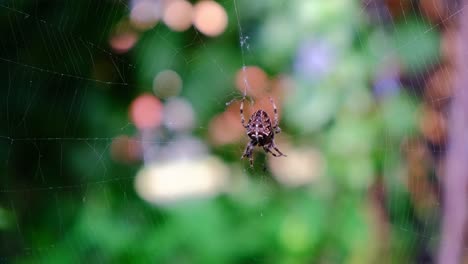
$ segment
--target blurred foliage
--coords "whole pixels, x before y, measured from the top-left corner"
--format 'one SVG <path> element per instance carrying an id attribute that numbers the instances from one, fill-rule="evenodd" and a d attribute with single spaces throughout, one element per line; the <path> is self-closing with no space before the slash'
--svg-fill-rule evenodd
<path id="1" fill-rule="evenodd" d="M 237 1 L 237 12 L 233 1 L 220 1 L 228 13 L 229 26 L 220 37 L 208 38 L 192 29 L 182 33 L 171 31 L 162 23 L 143 33 L 134 49 L 122 55 L 112 53 L 107 41 L 117 22 L 128 17 L 130 4 L 122 1 L 16 1 L 0 4 L 1 111 L 0 116 L 0 229 L 1 235 L 0 262 L 7 263 L 351 263 L 375 263 L 385 256 L 389 263 L 412 263 L 427 249 L 434 229 L 416 216 L 405 186 L 405 162 L 399 146 L 403 139 L 417 134 L 417 96 L 397 81 L 397 87 L 376 91 L 378 80 L 388 70 L 395 53 L 403 69 L 412 73 L 426 70 L 438 60 L 439 37 L 415 10 L 406 21 L 398 21 L 390 31 L 383 22 L 376 22 L 358 2 L 349 0 Z M 195 135 L 213 150 L 246 184 L 213 198 L 185 201 L 164 207 L 151 205 L 141 199 L 134 190 L 134 175 L 143 164 L 121 164 L 111 159 L 109 149 L 112 139 L 120 134 L 135 135 L 138 131 L 129 123 L 127 111 L 132 99 L 144 92 L 151 92 L 154 75 L 165 69 L 174 69 L 184 80 L 182 96 L 192 102 L 197 118 Z M 242 143 L 221 147 L 210 146 L 207 128 L 211 119 L 226 108 L 225 103 L 240 96 L 234 89 L 234 75 L 244 65 L 258 65 L 271 76 L 287 75 L 294 84 L 283 92 L 282 130 L 292 145 L 318 150 L 326 162 L 325 172 L 313 183 L 299 187 L 284 187 L 259 167 L 251 171 L 236 159 L 242 154 Z M 373 194 L 374 189 L 385 198 L 381 204 Z M 239 33 L 247 37 L 245 45 L 240 45 Z M 379 211 L 384 211 L 388 219 L 381 219 Z"/>

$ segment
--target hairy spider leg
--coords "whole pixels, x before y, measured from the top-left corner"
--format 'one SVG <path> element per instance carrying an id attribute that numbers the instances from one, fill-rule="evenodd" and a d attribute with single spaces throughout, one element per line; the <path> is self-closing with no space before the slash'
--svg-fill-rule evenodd
<path id="1" fill-rule="evenodd" d="M 274 113 L 274 118 L 273 129 L 275 132 L 276 133 L 280 133 L 281 131 L 281 129 L 279 127 L 278 115 L 277 108 L 272 97 L 269 97 L 269 99 L 273 107 Z"/>
<path id="2" fill-rule="evenodd" d="M 241 123 L 244 128 L 247 128 L 248 126 L 249 125 L 245 125 L 245 119 L 243 107 L 244 107 L 245 96 L 244 96 L 241 102 L 240 109 L 240 111 Z"/>
<path id="3" fill-rule="evenodd" d="M 270 149 L 272 146 L 274 150 L 275 149 L 280 155 L 281 156 L 287 157 L 288 156 L 284 154 L 279 150 L 273 140 L 271 144 L 270 145 Z"/>
<path id="4" fill-rule="evenodd" d="M 250 166 L 251 167 L 253 167 L 253 151 L 255 144 L 252 143 L 252 140 L 246 147 L 244 153 L 241 158 L 242 160 L 245 157 L 249 158 Z"/>
<path id="5" fill-rule="evenodd" d="M 282 155 L 279 155 L 271 151 L 269 147 L 265 146 L 263 146 L 264 151 L 268 153 L 270 153 L 275 157 L 279 157 Z"/>

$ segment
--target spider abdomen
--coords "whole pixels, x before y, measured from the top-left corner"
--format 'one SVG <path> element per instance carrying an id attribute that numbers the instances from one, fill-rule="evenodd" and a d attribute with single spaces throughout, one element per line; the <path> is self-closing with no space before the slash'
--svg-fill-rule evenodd
<path id="1" fill-rule="evenodd" d="M 258 110 L 252 115 L 248 123 L 247 131 L 247 135 L 259 146 L 263 146 L 267 144 L 272 140 L 273 136 L 272 125 L 269 117 L 267 113 L 262 110 Z"/>

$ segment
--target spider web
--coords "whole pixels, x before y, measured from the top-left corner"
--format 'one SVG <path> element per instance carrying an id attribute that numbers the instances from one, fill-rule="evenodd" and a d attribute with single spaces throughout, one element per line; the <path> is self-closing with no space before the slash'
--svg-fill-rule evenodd
<path id="1" fill-rule="evenodd" d="M 238 0 L 217 2 L 227 11 L 229 23 L 223 34 L 211 38 L 194 28 L 178 33 L 160 21 L 153 27 L 138 32 L 136 44 L 124 52 L 114 49 L 110 42 L 122 21 L 128 21 L 135 2 L 115 1 L 68 1 L 49 3 L 37 1 L 8 1 L 0 4 L 2 39 L 0 43 L 0 108 L 0 230 L 2 234 L 0 253 L 1 263 L 58 262 L 201 262 L 283 262 L 372 263 L 384 255 L 393 263 L 431 263 L 437 251 L 441 210 L 441 184 L 447 132 L 447 110 L 451 97 L 450 85 L 453 81 L 452 35 L 456 34 L 454 20 L 465 7 L 453 7 L 438 0 L 430 4 L 413 1 L 282 1 L 259 3 Z M 247 161 L 238 161 L 248 141 L 240 127 L 239 102 L 246 94 L 250 100 L 245 106 L 246 116 L 258 107 L 272 112 L 267 96 L 272 95 L 279 109 L 283 132 L 278 135 L 277 146 L 289 157 L 277 159 L 255 151 L 255 167 L 250 169 Z M 157 128 L 139 129 L 129 110 L 138 97 L 149 93 L 168 109 L 172 99 L 177 98 L 172 115 Z M 170 100 L 152 91 L 154 77 L 165 70 L 174 70 L 183 80 L 181 93 Z M 176 180 L 155 184 L 138 179 L 156 178 L 167 171 Z M 257 84 L 266 75 L 268 85 Z M 204 182 L 210 186 L 205 188 L 192 182 Z M 188 128 L 177 129 L 190 121 Z"/>

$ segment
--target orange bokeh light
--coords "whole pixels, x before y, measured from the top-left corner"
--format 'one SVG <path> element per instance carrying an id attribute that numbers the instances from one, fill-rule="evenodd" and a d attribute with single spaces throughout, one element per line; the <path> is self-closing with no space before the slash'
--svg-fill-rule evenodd
<path id="1" fill-rule="evenodd" d="M 246 114 L 245 119 L 246 117 L 246 121 L 254 111 L 261 109 L 265 111 L 269 116 L 273 123 L 274 113 L 274 112 L 272 104 L 271 104 L 269 96 L 265 96 L 261 98 L 260 98 L 255 101 L 253 106 L 251 106 L 249 102 L 244 105 L 244 113 Z M 280 118 L 281 110 L 281 101 L 278 100 L 279 98 L 272 97 L 273 100 L 277 108 L 278 116 L 278 118 Z"/>
<path id="2" fill-rule="evenodd" d="M 138 141 L 125 135 L 116 137 L 112 142 L 111 147 L 111 155 L 114 160 L 124 163 L 131 163 L 137 161 L 141 158 L 141 147 Z"/>
<path id="3" fill-rule="evenodd" d="M 194 8 L 193 24 L 200 32 L 208 36 L 217 36 L 224 32 L 227 26 L 228 19 L 227 14 L 225 10 L 221 5 L 214 1 L 209 0 L 207 1 L 202 1 L 197 3 Z"/>
<path id="4" fill-rule="evenodd" d="M 183 0 L 175 0 L 168 3 L 164 10 L 163 16 L 163 20 L 166 25 L 170 28 L 175 31 L 185 31 L 191 26 L 192 22 L 192 18 L 193 8 L 191 3 L 187 1 Z"/>
<path id="5" fill-rule="evenodd" d="M 445 20 L 448 14 L 448 8 L 447 4 L 445 0 L 434 0 L 430 1 L 419 1 L 419 5 L 422 12 L 428 19 L 434 23 L 438 23 Z"/>
<path id="6" fill-rule="evenodd" d="M 210 137 L 213 144 L 217 145 L 221 145 L 233 143 L 239 141 L 244 134 L 246 134 L 242 131 L 246 130 L 242 127 L 240 120 L 239 112 L 240 106 L 240 102 L 233 102 L 228 108 L 225 112 L 213 118 L 210 123 L 209 128 Z"/>
<path id="7" fill-rule="evenodd" d="M 264 93 L 269 83 L 268 77 L 266 73 L 260 68 L 256 66 L 249 66 L 240 69 L 236 74 L 235 81 L 236 87 L 243 95 L 246 90 L 248 96 L 257 97 L 261 97 Z"/>
<path id="8" fill-rule="evenodd" d="M 130 107 L 130 113 L 131 119 L 136 126 L 140 129 L 145 129 L 157 127 L 161 124 L 163 107 L 160 101 L 155 97 L 149 94 L 143 94 L 135 99 L 132 103 Z"/>
<path id="9" fill-rule="evenodd" d="M 437 111 L 427 106 L 423 106 L 422 113 L 419 122 L 419 126 L 422 133 L 427 140 L 435 144 L 442 144 L 446 141 L 447 133 L 447 123 L 443 114 L 443 113 Z"/>

